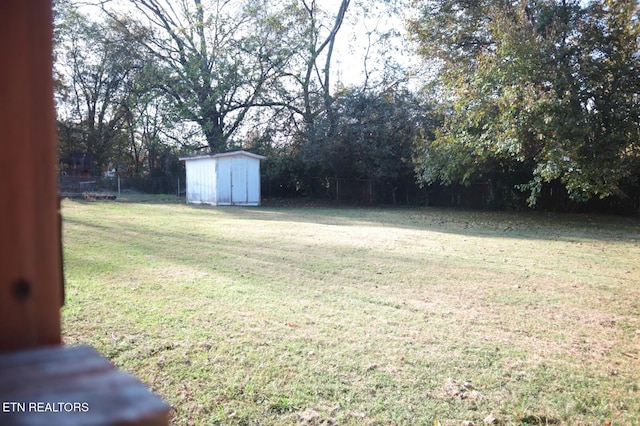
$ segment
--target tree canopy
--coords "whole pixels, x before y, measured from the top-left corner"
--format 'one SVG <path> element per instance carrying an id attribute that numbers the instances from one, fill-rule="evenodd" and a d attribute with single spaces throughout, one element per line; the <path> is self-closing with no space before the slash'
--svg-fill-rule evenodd
<path id="1" fill-rule="evenodd" d="M 640 193 L 640 11 L 634 0 L 400 0 L 336 1 L 331 9 L 322 9 L 323 2 L 312 0 L 104 0 L 94 3 L 56 0 L 56 75 L 61 158 L 81 151 L 91 157 L 95 175 L 113 167 L 132 175 L 176 172 L 178 155 L 252 148 L 271 157 L 264 170 L 298 186 L 310 179 L 370 179 L 396 189 L 403 185 L 488 185 L 498 208 L 527 202 L 533 207 L 550 187 L 560 188 L 575 202 Z M 397 47 L 412 42 L 415 50 L 410 56 L 423 59 L 423 70 L 405 68 Z M 391 11 L 399 23 L 404 9 L 407 33 L 379 23 Z M 338 36 L 355 20 L 363 21 L 358 35 Z M 341 75 L 362 75 L 360 83 L 343 83 Z M 344 58 L 344 51 L 363 55 L 358 62 Z M 91 17 L 82 12 L 93 6 Z"/>
<path id="2" fill-rule="evenodd" d="M 593 196 L 623 195 L 623 185 L 637 182 L 640 169 L 639 133 L 640 119 L 640 87 L 639 60 L 640 25 L 637 1 L 592 1 L 586 4 L 575 0 L 531 0 L 527 1 L 487 0 L 478 1 L 449 0 L 417 4 L 419 16 L 410 23 L 411 32 L 418 43 L 420 54 L 441 60 L 442 106 L 447 118 L 433 140 L 423 140 L 418 165 L 422 182 L 468 183 L 495 173 L 529 175 L 518 188 L 529 191 L 529 202 L 534 205 L 544 182 L 561 181 L 573 200 L 586 200 Z"/>

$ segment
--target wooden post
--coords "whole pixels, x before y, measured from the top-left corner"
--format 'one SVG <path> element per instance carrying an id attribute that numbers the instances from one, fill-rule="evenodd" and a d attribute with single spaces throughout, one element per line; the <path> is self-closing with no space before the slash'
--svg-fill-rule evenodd
<path id="1" fill-rule="evenodd" d="M 61 297 L 61 256 L 59 233 L 56 170 L 57 159 L 52 70 L 52 14 L 50 0 L 2 0 L 0 4 L 0 56 L 3 64 L 0 68 L 0 317 L 0 351 L 14 350 L 61 343 L 60 317 Z"/>
<path id="2" fill-rule="evenodd" d="M 0 424 L 17 426 L 41 424 L 52 425 L 167 426 L 169 407 L 134 378 L 115 369 L 110 362 L 88 347 L 66 348 L 61 345 L 60 309 L 63 300 L 62 255 L 56 168 L 57 151 L 52 69 L 52 17 L 51 0 L 0 0 L 0 170 L 0 403 Z"/>

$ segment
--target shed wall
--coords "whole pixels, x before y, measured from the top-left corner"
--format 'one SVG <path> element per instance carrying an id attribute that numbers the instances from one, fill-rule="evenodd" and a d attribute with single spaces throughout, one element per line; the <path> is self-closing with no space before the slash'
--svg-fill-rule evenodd
<path id="1" fill-rule="evenodd" d="M 216 180 L 216 174 L 215 159 L 204 159 L 198 159 L 186 162 L 186 179 L 187 183 L 186 192 L 187 202 L 200 204 L 201 203 L 217 205 L 218 192 L 215 184 Z"/>
<path id="2" fill-rule="evenodd" d="M 247 161 L 243 158 L 235 158 L 231 164 L 231 203 L 237 205 L 246 205 L 248 201 L 247 169 Z"/>
<path id="3" fill-rule="evenodd" d="M 260 168 L 260 159 L 247 159 L 249 163 L 247 169 L 247 188 L 248 194 L 247 204 L 252 205 L 259 205 L 261 201 L 261 191 Z"/>
<path id="4" fill-rule="evenodd" d="M 243 156 L 231 156 L 217 159 L 217 188 L 218 194 L 217 201 L 217 205 L 260 205 L 260 160 Z"/>
<path id="5" fill-rule="evenodd" d="M 231 205 L 231 174 L 230 169 L 232 157 L 226 157 L 222 158 L 216 159 L 217 178 L 217 182 L 216 184 L 218 192 L 218 196 L 216 205 Z"/>
<path id="6" fill-rule="evenodd" d="M 260 159 L 241 154 L 231 155 L 186 159 L 186 176 L 187 180 L 186 193 L 188 203 L 201 203 L 215 205 L 248 205 L 252 206 L 259 205 L 261 200 L 260 193 Z"/>

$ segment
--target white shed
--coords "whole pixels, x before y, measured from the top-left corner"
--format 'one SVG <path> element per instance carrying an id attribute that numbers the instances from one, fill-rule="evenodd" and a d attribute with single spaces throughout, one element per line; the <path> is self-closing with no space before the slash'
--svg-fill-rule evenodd
<path id="1" fill-rule="evenodd" d="M 186 170 L 186 198 L 188 203 L 219 205 L 231 205 L 254 206 L 259 205 L 261 200 L 260 167 L 260 160 L 266 159 L 267 157 L 244 151 L 234 151 L 225 153 L 201 155 L 179 158 L 185 162 Z"/>

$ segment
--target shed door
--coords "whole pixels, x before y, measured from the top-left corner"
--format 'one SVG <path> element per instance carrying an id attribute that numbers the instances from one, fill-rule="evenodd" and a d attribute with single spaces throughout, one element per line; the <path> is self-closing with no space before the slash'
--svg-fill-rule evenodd
<path id="1" fill-rule="evenodd" d="M 247 172 L 246 161 L 233 161 L 231 169 L 231 204 L 244 204 L 248 202 Z"/>

